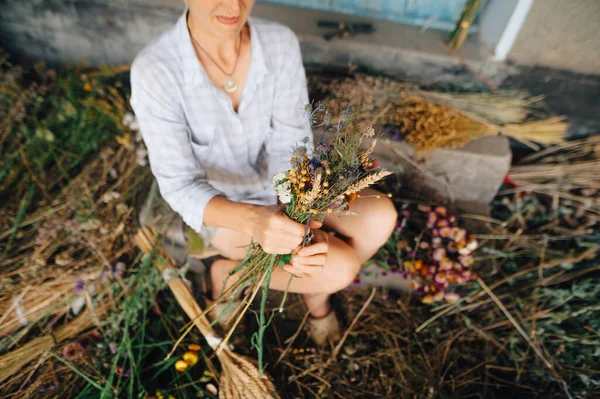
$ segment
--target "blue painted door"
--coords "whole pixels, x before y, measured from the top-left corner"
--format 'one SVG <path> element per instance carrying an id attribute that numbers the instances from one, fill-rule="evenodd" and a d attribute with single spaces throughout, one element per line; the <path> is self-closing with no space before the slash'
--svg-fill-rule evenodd
<path id="1" fill-rule="evenodd" d="M 467 0 L 257 0 L 261 2 L 295 6 L 320 10 L 337 12 L 362 16 L 421 26 L 426 26 L 437 29 L 452 30 L 460 17 L 464 5 Z"/>

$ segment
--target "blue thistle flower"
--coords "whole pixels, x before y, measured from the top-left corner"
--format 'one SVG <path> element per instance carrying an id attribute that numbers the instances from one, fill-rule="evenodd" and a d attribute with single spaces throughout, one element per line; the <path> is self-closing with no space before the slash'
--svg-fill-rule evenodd
<path id="1" fill-rule="evenodd" d="M 318 108 L 320 111 L 324 111 L 325 110 L 325 106 L 324 104 L 320 104 Z"/>
<path id="2" fill-rule="evenodd" d="M 351 113 L 355 110 L 354 109 L 353 105 L 349 105 L 347 108 L 348 112 Z"/>

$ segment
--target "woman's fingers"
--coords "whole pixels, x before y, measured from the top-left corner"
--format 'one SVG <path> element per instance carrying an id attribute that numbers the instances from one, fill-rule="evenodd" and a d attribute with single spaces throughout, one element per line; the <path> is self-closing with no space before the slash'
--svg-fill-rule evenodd
<path id="1" fill-rule="evenodd" d="M 298 251 L 296 255 L 300 257 L 305 257 L 318 254 L 326 253 L 328 250 L 328 243 L 326 242 L 321 242 L 313 244 L 312 244 L 303 248 Z"/>
<path id="2" fill-rule="evenodd" d="M 306 277 L 307 275 L 318 274 L 323 272 L 324 266 L 316 266 L 304 265 L 300 266 L 284 265 L 284 270 L 292 274 L 297 277 Z"/>
<path id="3" fill-rule="evenodd" d="M 311 219 L 309 225 L 311 229 L 320 229 L 323 224 L 324 223 L 314 219 Z"/>
<path id="4" fill-rule="evenodd" d="M 309 256 L 294 256 L 292 259 L 292 266 L 296 267 L 301 266 L 308 265 L 312 266 L 317 265 L 325 265 L 327 258 L 327 254 L 323 253 L 313 255 Z"/>
<path id="5" fill-rule="evenodd" d="M 314 230 L 314 238 L 311 244 L 303 248 L 297 249 L 299 250 L 295 253 L 300 256 L 308 256 L 321 253 L 326 253 L 328 250 L 328 245 L 329 237 L 326 233 L 321 230 Z"/>

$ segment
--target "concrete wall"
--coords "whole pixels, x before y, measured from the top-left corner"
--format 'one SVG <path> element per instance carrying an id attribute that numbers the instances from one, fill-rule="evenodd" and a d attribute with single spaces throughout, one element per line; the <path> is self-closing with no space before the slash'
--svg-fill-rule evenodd
<path id="1" fill-rule="evenodd" d="M 130 63 L 138 52 L 153 38 L 170 28 L 183 11 L 185 3 L 181 0 L 0 0 L 0 47 L 5 47 L 10 53 L 34 60 L 43 60 L 50 64 L 60 64 L 66 61 L 76 62 L 84 59 L 90 65 L 117 65 Z M 324 31 L 316 26 L 318 19 L 342 19 L 350 17 L 341 14 L 262 3 L 257 3 L 251 13 L 256 16 L 281 22 L 294 30 L 300 39 L 304 61 L 307 65 L 322 64 L 345 68 L 351 63 L 420 80 L 449 82 L 472 85 L 473 77 L 458 60 L 449 56 L 438 44 L 447 38 L 447 33 L 434 30 L 423 30 L 411 26 L 353 16 L 352 21 L 372 21 L 377 28 L 374 34 L 353 37 L 337 41 L 325 41 L 322 37 Z M 488 60 L 488 52 L 474 40 L 467 40 L 461 54 L 481 74 L 497 85 L 514 69 Z"/>
<path id="2" fill-rule="evenodd" d="M 131 62 L 136 54 L 154 37 L 171 27 L 184 10 L 184 2 L 180 0 L 0 0 L 0 45 L 10 52 L 34 60 L 43 60 L 51 64 L 57 64 L 67 61 L 76 62 L 84 59 L 90 64 L 118 65 Z"/>
<path id="3" fill-rule="evenodd" d="M 600 0 L 535 0 L 532 7 L 508 56 L 510 60 L 527 65 L 538 65 L 592 74 L 600 74 Z"/>

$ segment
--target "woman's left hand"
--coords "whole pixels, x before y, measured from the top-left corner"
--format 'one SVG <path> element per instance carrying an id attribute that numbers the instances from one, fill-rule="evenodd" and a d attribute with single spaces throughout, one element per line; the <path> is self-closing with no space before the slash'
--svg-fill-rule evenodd
<path id="1" fill-rule="evenodd" d="M 311 244 L 297 250 L 292 256 L 291 264 L 284 265 L 284 270 L 299 277 L 306 275 L 322 273 L 327 260 L 328 244 L 329 238 L 327 233 L 319 229 L 313 230 L 314 237 Z"/>

